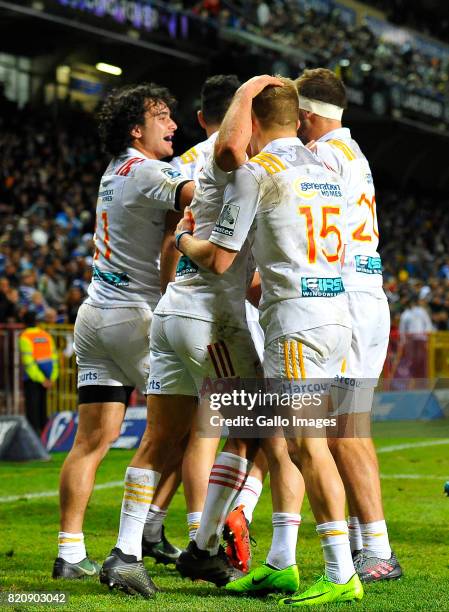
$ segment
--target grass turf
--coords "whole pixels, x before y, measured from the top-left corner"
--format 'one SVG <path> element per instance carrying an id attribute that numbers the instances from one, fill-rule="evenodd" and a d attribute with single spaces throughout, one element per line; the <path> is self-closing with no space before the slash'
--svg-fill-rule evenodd
<path id="1" fill-rule="evenodd" d="M 164 590 L 149 602 L 137 597 L 130 598 L 116 591 L 111 593 L 95 579 L 67 582 L 54 582 L 50 576 L 57 549 L 58 513 L 57 496 L 0 502 L 0 590 L 9 592 L 64 591 L 68 594 L 68 604 L 44 606 L 17 605 L 3 609 L 32 610 L 45 609 L 102 611 L 106 610 L 235 611 L 278 610 L 275 600 L 231 596 L 207 583 L 182 580 L 174 570 L 147 560 L 146 564 L 158 586 Z M 364 600 L 355 609 L 374 611 L 449 611 L 448 529 L 447 522 L 449 499 L 442 495 L 443 483 L 449 476 L 448 445 L 444 445 L 400 449 L 379 455 L 383 480 L 384 501 L 390 536 L 406 575 L 401 581 L 368 585 Z M 95 491 L 89 505 L 85 526 L 85 536 L 90 556 L 101 561 L 115 543 L 122 495 L 121 486 Z M 55 490 L 64 455 L 56 453 L 48 463 L 0 463 L 1 497 Z M 302 513 L 303 521 L 300 531 L 297 554 L 302 586 L 307 587 L 322 570 L 322 557 L 309 506 L 305 503 Z M 265 491 L 255 512 L 252 533 L 258 543 L 254 553 L 254 564 L 264 560 L 271 539 L 271 503 L 266 484 Z M 177 491 L 166 522 L 166 533 L 173 542 L 182 547 L 186 542 L 185 510 L 182 491 Z M 98 473 L 97 484 L 121 480 L 132 452 L 115 450 L 109 453 Z M 384 438 L 376 440 L 379 447 L 414 443 L 411 439 L 391 437 L 396 433 L 394 426 Z M 436 436 L 433 425 L 423 425 L 418 434 Z M 346 609 L 347 604 L 314 607 L 329 611 Z M 380 425 L 379 430 L 383 436 L 386 430 Z"/>

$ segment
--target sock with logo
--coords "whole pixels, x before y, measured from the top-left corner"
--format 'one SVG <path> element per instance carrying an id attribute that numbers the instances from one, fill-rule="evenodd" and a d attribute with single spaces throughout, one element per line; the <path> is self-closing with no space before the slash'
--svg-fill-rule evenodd
<path id="1" fill-rule="evenodd" d="M 217 554 L 224 523 L 235 498 L 245 481 L 250 465 L 249 461 L 232 453 L 221 452 L 217 457 L 211 471 L 205 503 L 199 527 L 195 537 L 195 542 L 200 549 L 209 551 L 211 555 Z"/>
<path id="2" fill-rule="evenodd" d="M 316 529 L 320 538 L 325 562 L 325 574 L 330 581 L 339 584 L 345 584 L 354 575 L 355 571 L 350 548 L 348 533 L 348 527 L 346 521 L 335 521 L 317 525 Z"/>
<path id="3" fill-rule="evenodd" d="M 58 537 L 58 557 L 70 563 L 74 564 L 79 562 L 84 559 L 87 555 L 84 542 L 84 537 L 83 533 L 77 533 L 59 532 Z"/>
<path id="4" fill-rule="evenodd" d="M 234 503 L 236 507 L 243 505 L 243 513 L 250 524 L 252 521 L 253 513 L 259 499 L 262 490 L 263 484 L 258 478 L 248 475 L 242 489 L 238 495 Z"/>
<path id="5" fill-rule="evenodd" d="M 167 510 L 164 510 L 157 506 L 151 503 L 146 519 L 143 533 L 146 540 L 150 543 L 156 543 L 162 540 L 162 529 L 163 523 L 167 515 Z"/>
<path id="6" fill-rule="evenodd" d="M 381 520 L 364 524 L 360 524 L 361 533 L 363 542 L 363 551 L 368 556 L 374 556 L 386 560 L 390 559 L 391 555 L 391 548 L 389 542 L 388 532 L 385 520 Z"/>
<path id="7" fill-rule="evenodd" d="M 292 565 L 296 564 L 296 546 L 299 526 L 301 521 L 301 515 L 294 513 L 290 513 L 276 512 L 272 514 L 273 535 L 271 547 L 266 560 L 267 564 L 277 569 L 284 569 Z"/>
<path id="8" fill-rule="evenodd" d="M 201 520 L 202 512 L 192 512 L 187 514 L 187 520 L 189 536 L 189 540 L 194 540 L 200 524 Z"/>
<path id="9" fill-rule="evenodd" d="M 362 533 L 361 532 L 360 525 L 358 517 L 352 516 L 348 516 L 348 529 L 351 552 L 352 553 L 355 551 L 359 551 L 363 549 Z"/>
<path id="10" fill-rule="evenodd" d="M 150 470 L 132 467 L 128 467 L 125 476 L 125 487 L 121 511 L 120 524 L 119 532 L 116 547 L 120 549 L 124 554 L 136 556 L 139 561 L 142 557 L 142 548 L 141 544 L 144 526 L 154 493 L 160 478 L 160 473 Z"/>

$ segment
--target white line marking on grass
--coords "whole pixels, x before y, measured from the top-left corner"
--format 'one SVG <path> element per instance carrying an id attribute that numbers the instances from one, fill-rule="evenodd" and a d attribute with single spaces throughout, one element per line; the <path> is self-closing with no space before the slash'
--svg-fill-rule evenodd
<path id="1" fill-rule="evenodd" d="M 41 498 L 54 497 L 59 495 L 59 490 L 53 490 L 51 491 L 47 491 L 32 493 L 25 493 L 20 495 L 8 496 L 0 497 L 0 503 L 15 502 L 15 501 Z M 121 481 L 113 481 L 96 485 L 94 487 L 94 491 L 106 489 L 123 486 L 123 480 Z"/>
<path id="2" fill-rule="evenodd" d="M 420 448 L 432 446 L 449 445 L 449 439 L 443 439 L 441 440 L 436 440 L 394 445 L 378 448 L 376 453 L 386 453 L 415 448 Z M 0 497 L 0 503 L 15 502 L 21 500 L 27 500 L 52 497 L 58 496 L 58 490 L 47 491 Z M 438 476 L 429 475 L 407 474 L 385 474 L 380 477 L 386 479 L 409 479 L 418 480 L 422 479 L 439 480 L 443 480 L 447 478 Z M 112 481 L 105 483 L 99 484 L 94 487 L 94 491 L 101 490 L 123 486 L 123 481 Z"/>
<path id="3" fill-rule="evenodd" d="M 425 479 L 434 480 L 438 480 L 442 481 L 447 480 L 447 476 L 424 475 L 418 474 L 382 474 L 379 476 L 383 479 L 403 479 L 418 480 Z"/>
<path id="4" fill-rule="evenodd" d="M 443 439 L 441 440 L 435 440 L 423 442 L 408 443 L 388 446 L 377 449 L 377 453 L 383 453 L 394 452 L 400 450 L 428 447 L 430 446 L 449 445 L 449 439 Z"/>

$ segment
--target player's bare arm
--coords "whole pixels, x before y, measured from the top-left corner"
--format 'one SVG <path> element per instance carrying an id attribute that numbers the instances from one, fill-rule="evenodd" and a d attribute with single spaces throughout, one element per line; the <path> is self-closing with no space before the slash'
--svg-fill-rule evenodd
<path id="1" fill-rule="evenodd" d="M 193 237 L 194 221 L 189 209 L 184 210 L 184 216 L 177 225 L 175 234 L 176 236 L 176 245 L 179 250 L 193 261 L 199 266 L 208 270 L 216 274 L 223 274 L 232 264 L 238 252 L 227 249 L 214 244 L 208 240 L 200 240 Z"/>
<path id="2" fill-rule="evenodd" d="M 229 172 L 235 170 L 246 161 L 246 153 L 252 134 L 252 101 L 262 90 L 269 86 L 282 87 L 284 83 L 279 79 L 269 75 L 260 75 L 250 79 L 241 86 L 237 91 L 221 125 L 215 146 L 214 153 L 216 164 L 224 171 Z"/>

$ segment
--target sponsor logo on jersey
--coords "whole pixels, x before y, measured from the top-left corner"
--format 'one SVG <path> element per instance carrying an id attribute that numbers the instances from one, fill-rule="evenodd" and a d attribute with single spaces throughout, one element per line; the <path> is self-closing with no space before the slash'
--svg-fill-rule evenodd
<path id="1" fill-rule="evenodd" d="M 180 259 L 177 266 L 176 271 L 176 277 L 182 277 L 186 275 L 191 274 L 198 272 L 198 268 L 196 264 L 189 258 L 187 256 L 183 255 Z"/>
<path id="2" fill-rule="evenodd" d="M 97 372 L 89 371 L 87 372 L 80 372 L 78 375 L 78 385 L 88 382 L 94 382 L 98 380 L 98 376 Z"/>
<path id="3" fill-rule="evenodd" d="M 161 169 L 162 174 L 163 173 L 167 180 L 171 182 L 177 182 L 177 179 L 182 176 L 181 172 L 175 169 L 171 168 L 165 168 Z"/>
<path id="4" fill-rule="evenodd" d="M 344 292 L 343 282 L 341 277 L 328 278 L 312 277 L 301 277 L 301 287 L 302 297 L 334 297 Z"/>
<path id="5" fill-rule="evenodd" d="M 214 229 L 216 232 L 230 236 L 234 235 L 235 226 L 238 216 L 240 208 L 239 206 L 232 204 L 225 204 L 222 209 L 219 217 Z"/>
<path id="6" fill-rule="evenodd" d="M 338 385 L 339 384 L 340 384 L 345 388 L 352 388 L 356 387 L 358 388 L 362 387 L 362 381 L 359 379 L 347 377 L 340 375 L 337 374 L 334 378 L 334 383 Z"/>
<path id="7" fill-rule="evenodd" d="M 113 198 L 114 190 L 115 189 L 105 189 L 101 191 L 100 191 L 98 195 L 99 199 L 101 199 L 102 203 L 111 202 Z"/>
<path id="8" fill-rule="evenodd" d="M 380 257 L 375 257 L 363 255 L 355 255 L 356 271 L 367 274 L 382 274 L 383 270 L 382 262 Z"/>
<path id="9" fill-rule="evenodd" d="M 314 198 L 319 194 L 323 197 L 332 198 L 336 197 L 341 198 L 342 196 L 341 186 L 337 183 L 327 182 L 316 182 L 308 178 L 310 177 L 298 177 L 293 183 L 293 189 L 298 196 L 304 199 L 310 199 Z"/>
<path id="10" fill-rule="evenodd" d="M 162 387 L 160 379 L 156 377 L 150 377 L 148 380 L 146 392 L 150 394 L 160 394 Z"/>
<path id="11" fill-rule="evenodd" d="M 117 272 L 101 271 L 98 267 L 94 265 L 93 268 L 93 279 L 99 281 L 104 282 L 111 285 L 115 287 L 128 287 L 130 280 L 127 274 L 122 272 Z"/>

